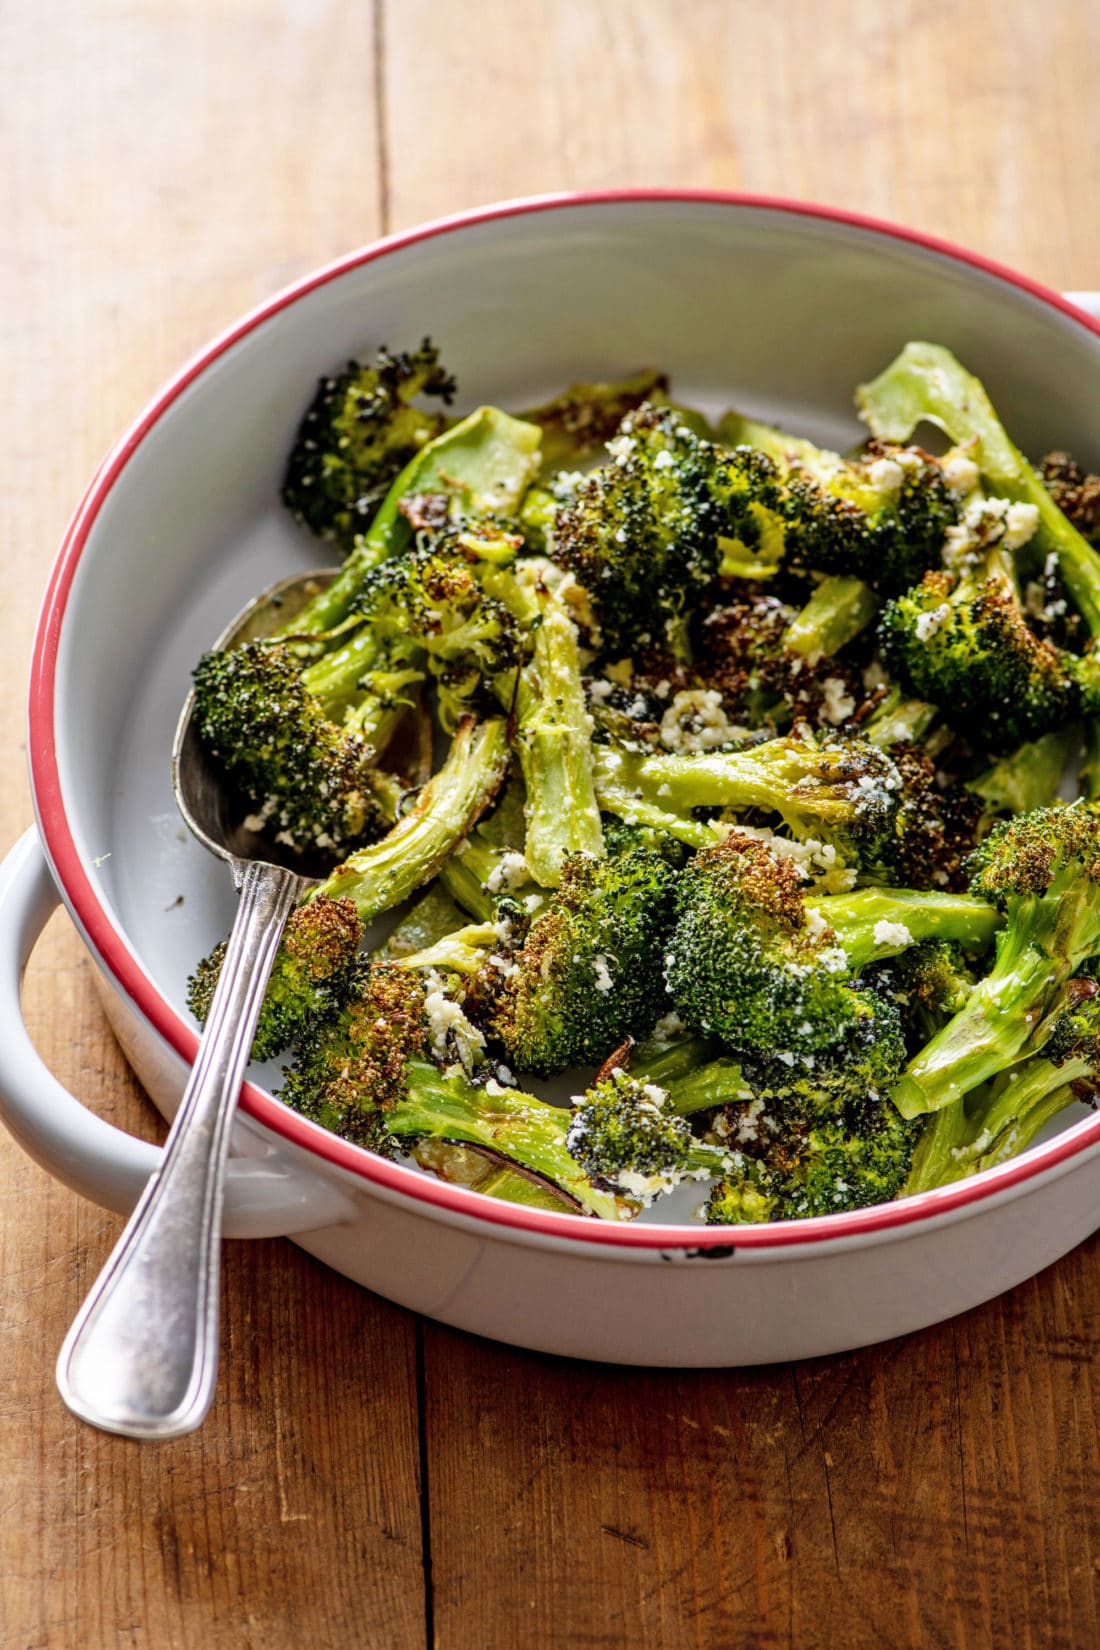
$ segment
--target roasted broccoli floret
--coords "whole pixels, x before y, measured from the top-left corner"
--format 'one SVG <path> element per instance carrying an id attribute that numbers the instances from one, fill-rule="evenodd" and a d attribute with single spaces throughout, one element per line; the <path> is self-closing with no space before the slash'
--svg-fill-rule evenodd
<path id="1" fill-rule="evenodd" d="M 1060 988 L 1100 947 L 1100 817 L 1092 805 L 1081 801 L 1071 806 L 1041 809 L 998 824 L 971 857 L 971 891 L 1004 914 L 992 969 L 975 987 L 962 1008 L 915 1057 L 892 1093 L 898 1108 L 907 1118 L 943 1108 L 995 1076 L 1017 1059 L 1037 1022 L 1049 1011 Z"/>
<path id="2" fill-rule="evenodd" d="M 912 692 L 948 710 L 976 735 L 976 742 L 998 751 L 1014 747 L 1065 723 L 1077 714 L 1080 694 L 1071 657 L 1030 629 L 1019 596 L 1011 563 L 1001 547 L 1011 541 L 1005 538 L 980 552 L 959 574 L 940 570 L 927 573 L 920 584 L 887 604 L 880 618 L 880 642 L 888 666 Z M 991 518 L 1003 535 L 1006 518 L 1004 514 Z"/>
<path id="3" fill-rule="evenodd" d="M 665 941 L 671 921 L 675 875 L 667 858 L 655 849 L 630 845 L 600 862 L 579 854 L 565 859 L 560 888 L 532 918 L 494 1009 L 492 1027 L 514 1069 L 542 1076 L 606 1058 L 628 1036 L 645 1034 L 667 1007 L 662 968 Z"/>
<path id="4" fill-rule="evenodd" d="M 1077 976 L 1065 985 L 1060 1003 L 1036 1030 L 1021 1059 L 988 1083 L 937 1111 L 925 1124 L 905 1188 L 906 1193 L 919 1192 L 960 1179 L 1020 1154 L 1052 1118 L 1078 1100 L 1094 1105 L 1100 1092 L 1100 989 L 1091 978 Z"/>
<path id="5" fill-rule="evenodd" d="M 723 810 L 732 815 L 757 809 L 777 814 L 793 835 L 832 843 L 847 861 L 873 860 L 888 838 L 901 796 L 902 780 L 893 761 L 876 747 L 860 739 L 804 733 L 776 737 L 743 750 L 719 750 L 682 754 L 638 753 L 603 744 L 594 750 L 596 790 L 601 806 L 631 822 L 647 822 L 631 804 L 631 799 L 685 820 L 684 841 L 699 841 L 695 809 Z M 681 834 L 671 822 L 667 827 L 671 834 Z"/>
<path id="6" fill-rule="evenodd" d="M 930 940 L 919 944 L 871 970 L 869 975 L 883 993 L 892 993 L 901 1006 L 906 1038 L 912 1052 L 916 1052 L 965 1005 L 978 979 L 962 945 L 954 941 Z"/>
<path id="7" fill-rule="evenodd" d="M 596 1185 L 646 1206 L 685 1179 L 708 1178 L 723 1172 L 729 1164 L 726 1151 L 695 1139 L 689 1124 L 670 1106 L 668 1093 L 652 1082 L 644 1082 L 617 1068 L 575 1100 L 566 1140 L 569 1152 Z"/>
<path id="8" fill-rule="evenodd" d="M 308 676 L 290 645 L 256 640 L 228 650 L 213 650 L 202 657 L 194 672 L 196 726 L 207 754 L 232 780 L 250 808 L 258 828 L 268 828 L 299 849 L 335 847 L 358 843 L 377 835 L 384 818 L 373 789 L 374 743 L 355 728 L 344 726 L 311 689 Z M 380 735 L 381 717 L 371 733 Z"/>
<path id="9" fill-rule="evenodd" d="M 339 1012 L 317 1025 L 303 1043 L 279 1096 L 300 1114 L 348 1140 L 390 1157 L 420 1141 L 439 1139 L 487 1148 L 503 1159 L 551 1182 L 571 1197 L 583 1212 L 617 1220 L 634 1209 L 593 1184 L 566 1149 L 569 1112 L 493 1081 L 476 1085 L 455 1065 L 444 1071 L 427 1057 L 427 1031 L 424 990 L 415 971 L 376 965 L 361 968 Z"/>
<path id="10" fill-rule="evenodd" d="M 767 455 L 777 468 L 782 483 L 781 510 L 785 567 L 851 575 L 863 579 L 884 595 L 896 594 L 917 582 L 926 571 L 938 565 L 947 529 L 957 521 L 959 500 L 943 463 L 916 447 L 882 440 L 872 442 L 859 457 L 852 460 L 732 412 L 719 423 L 719 435 L 738 450 L 745 446 Z"/>
<path id="11" fill-rule="evenodd" d="M 676 410 L 648 405 L 627 416 L 609 446 L 611 461 L 582 478 L 556 516 L 551 555 L 575 574 L 592 598 L 605 653 L 616 658 L 653 645 L 685 657 L 690 650 L 688 631 L 691 614 L 717 576 L 724 557 L 736 549 L 748 559 L 770 554 L 769 533 L 778 533 L 778 520 L 770 508 L 778 502 L 770 460 L 751 452 L 729 453 L 695 435 Z"/>
<path id="12" fill-rule="evenodd" d="M 719 689 L 730 712 L 756 728 L 780 729 L 797 720 L 830 727 L 849 720 L 867 697 L 860 670 L 836 655 L 868 627 L 879 606 L 874 594 L 862 580 L 844 574 L 823 578 L 800 610 L 771 595 L 753 592 L 738 602 L 712 610 L 700 628 L 700 667 L 709 686 Z"/>
<path id="13" fill-rule="evenodd" d="M 283 501 L 291 512 L 314 533 L 337 544 L 345 552 L 351 549 L 356 535 L 367 530 L 378 505 L 393 478 L 426 443 L 441 432 L 446 421 L 442 412 L 421 410 L 413 404 L 418 396 L 432 397 L 449 406 L 455 391 L 454 379 L 442 367 L 436 347 L 426 338 L 417 350 L 395 354 L 382 347 L 366 365 L 350 360 L 342 371 L 322 377 L 292 447 L 283 484 Z"/>
<path id="14" fill-rule="evenodd" d="M 278 949 L 257 1024 L 251 1054 L 252 1060 L 265 1061 L 296 1043 L 313 1023 L 338 1007 L 352 979 L 362 935 L 362 923 L 353 903 L 345 899 L 318 899 L 306 906 L 298 906 L 291 914 Z M 187 1005 L 196 1019 L 205 1026 L 225 956 L 226 942 L 221 942 L 198 965 L 187 983 Z"/>
<path id="15" fill-rule="evenodd" d="M 894 889 L 869 889 L 806 901 L 797 867 L 755 838 L 733 832 L 721 846 L 698 853 L 678 879 L 677 922 L 667 947 L 666 976 L 675 1007 L 687 1024 L 718 1037 L 733 1051 L 799 1059 L 858 1042 L 863 1022 L 881 1013 L 856 978 L 861 968 L 928 938 L 947 937 L 979 946 L 988 943 L 997 924 L 997 913 L 979 899 Z"/>
<path id="16" fill-rule="evenodd" d="M 762 1150 L 743 1149 L 735 1153 L 733 1167 L 713 1189 L 703 1216 L 709 1224 L 731 1225 L 826 1215 L 892 1200 L 904 1185 L 914 1150 L 916 1126 L 903 1120 L 886 1099 L 831 1116 L 808 1112 L 800 1129 L 797 1122 L 785 1117 L 782 1133 L 765 1143 Z"/>

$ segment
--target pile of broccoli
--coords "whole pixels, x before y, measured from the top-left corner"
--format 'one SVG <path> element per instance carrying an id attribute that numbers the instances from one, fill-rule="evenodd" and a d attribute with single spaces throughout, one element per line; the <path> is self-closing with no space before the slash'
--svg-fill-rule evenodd
<path id="1" fill-rule="evenodd" d="M 275 964 L 252 1054 L 286 1060 L 281 1099 L 317 1125 L 489 1196 L 606 1219 L 629 1220 L 682 1186 L 705 1221 L 725 1225 L 826 1215 L 941 1186 L 1019 1153 L 1065 1108 L 1100 1091 L 1100 483 L 1064 452 L 1032 466 L 1014 446 L 979 382 L 944 348 L 914 343 L 856 396 L 869 435 L 846 456 L 733 411 L 714 424 L 675 402 L 661 373 L 581 385 L 518 417 L 490 406 L 453 418 L 454 383 L 428 340 L 410 354 L 379 353 L 322 379 L 286 464 L 283 500 L 305 530 L 339 548 L 343 563 L 274 634 L 201 658 L 194 673 L 198 727 L 252 828 L 331 868 L 294 911 Z M 220 946 L 193 970 L 188 1003 L 205 1020 L 221 963 Z M 550 1078 L 564 1084 L 568 1105 L 529 1090 Z M 1078 800 L 1061 800 L 1076 767 Z"/>

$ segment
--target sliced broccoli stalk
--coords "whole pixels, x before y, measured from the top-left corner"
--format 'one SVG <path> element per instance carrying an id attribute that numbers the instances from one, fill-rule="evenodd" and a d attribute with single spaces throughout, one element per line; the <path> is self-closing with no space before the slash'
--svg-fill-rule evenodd
<path id="1" fill-rule="evenodd" d="M 823 657 L 831 657 L 866 628 L 878 610 L 878 598 L 863 580 L 852 575 L 838 574 L 825 577 L 817 586 L 808 601 L 785 631 L 783 639 L 786 648 L 810 661 Z"/>
<path id="2" fill-rule="evenodd" d="M 973 989 L 964 1007 L 920 1050 L 893 1091 L 893 1099 L 902 1115 L 910 1118 L 947 1107 L 1016 1061 L 1035 1026 L 1050 1009 L 1063 983 L 1100 950 L 1100 819 L 1089 803 L 1070 806 L 1042 809 L 996 825 L 972 856 L 971 892 L 1002 910 L 1006 924 L 997 937 L 993 968 Z"/>
<path id="3" fill-rule="evenodd" d="M 895 888 L 866 887 L 846 894 L 824 896 L 809 903 L 810 914 L 816 912 L 827 924 L 847 958 L 849 968 L 856 974 L 869 964 L 899 954 L 913 946 L 933 939 L 954 942 L 975 953 L 987 950 L 1004 920 L 996 906 L 970 895 Z"/>
<path id="4" fill-rule="evenodd" d="M 848 858 L 873 856 L 888 837 L 900 799 L 902 780 L 894 764 L 884 752 L 860 739 L 784 735 L 740 751 L 717 750 L 680 755 L 618 750 L 606 745 L 594 749 L 596 791 L 601 805 L 615 812 L 617 798 L 625 791 L 671 814 L 690 816 L 695 808 L 762 809 L 777 813 L 794 835 L 830 842 Z"/>
<path id="5" fill-rule="evenodd" d="M 393 482 L 367 531 L 357 538 L 355 546 L 335 580 L 288 623 L 288 634 L 314 636 L 331 631 L 346 618 L 367 574 L 386 560 L 405 551 L 412 541 L 413 527 L 399 505 L 413 495 L 446 494 L 462 515 L 513 515 L 538 469 L 541 431 L 487 405 L 476 410 L 422 448 Z"/>
<path id="6" fill-rule="evenodd" d="M 515 743 L 525 788 L 526 862 L 533 879 L 544 887 L 558 887 L 565 858 L 579 852 L 598 858 L 604 854 L 602 827 L 594 786 L 591 730 L 581 676 L 577 629 L 558 591 L 563 581 L 560 572 L 542 558 L 531 558 L 515 571 L 497 570 L 485 577 L 486 588 L 532 633 L 532 655 L 518 672 L 498 677 L 494 686 L 503 705 L 513 713 Z"/>
<path id="7" fill-rule="evenodd" d="M 1094 980 L 1076 978 L 1066 987 L 1070 1000 L 1039 1027 L 1033 1040 L 1039 1051 L 1018 1061 L 990 1082 L 934 1113 L 924 1124 L 905 1192 L 920 1192 L 961 1179 L 1016 1156 L 1030 1145 L 1045 1125 L 1067 1107 L 1083 1099 L 1093 1100 L 1100 1089 L 1100 1000 Z"/>
<path id="8" fill-rule="evenodd" d="M 940 715 L 939 707 L 926 701 L 906 696 L 898 686 L 891 686 L 859 727 L 860 736 L 881 750 L 889 751 L 890 747 L 899 744 L 920 745 Z"/>
<path id="9" fill-rule="evenodd" d="M 980 830 L 982 834 L 1000 817 L 1008 817 L 1050 805 L 1057 800 L 1071 754 L 1080 739 L 1080 727 L 1076 722 L 1027 742 L 994 762 L 981 774 L 967 784 L 967 789 L 985 803 Z"/>
<path id="10" fill-rule="evenodd" d="M 309 899 L 346 897 L 352 900 L 364 923 L 402 901 L 431 879 L 468 833 L 495 796 L 503 780 L 508 760 L 507 727 L 499 717 L 479 723 L 471 716 L 459 724 L 443 766 L 420 791 L 413 806 L 380 841 L 355 852 L 310 894 Z"/>
<path id="11" fill-rule="evenodd" d="M 502 1166 L 497 1154 L 484 1148 L 460 1145 L 447 1141 L 432 1139 L 418 1142 L 410 1152 L 417 1164 L 448 1183 L 462 1185 L 485 1196 L 527 1207 L 575 1214 L 579 1207 L 575 1199 L 539 1177 L 535 1177 L 509 1165 Z"/>
<path id="12" fill-rule="evenodd" d="M 464 920 L 463 913 L 443 884 L 441 877 L 418 897 L 402 919 L 391 931 L 384 942 L 373 954 L 380 962 L 398 962 L 407 957 L 426 949 L 462 927 Z"/>

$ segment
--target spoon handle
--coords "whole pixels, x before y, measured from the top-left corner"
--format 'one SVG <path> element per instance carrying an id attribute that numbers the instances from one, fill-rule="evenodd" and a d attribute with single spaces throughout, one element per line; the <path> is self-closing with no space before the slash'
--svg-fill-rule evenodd
<path id="1" fill-rule="evenodd" d="M 57 1379 L 63 1400 L 76 1415 L 106 1431 L 142 1439 L 169 1439 L 199 1426 L 212 1400 L 218 1365 L 220 1240 L 225 1167 L 232 1120 L 264 993 L 287 919 L 306 882 L 293 872 L 261 861 L 243 865 L 238 908 L 198 1055 L 166 1143 L 162 1159 L 69 1332 L 58 1358 Z"/>

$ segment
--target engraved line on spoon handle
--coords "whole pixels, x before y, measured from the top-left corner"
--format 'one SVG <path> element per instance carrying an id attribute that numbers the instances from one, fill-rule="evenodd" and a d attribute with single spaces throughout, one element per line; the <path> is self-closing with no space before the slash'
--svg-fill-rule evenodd
<path id="1" fill-rule="evenodd" d="M 225 1167 L 231 1123 L 262 1000 L 286 921 L 306 882 L 294 872 L 255 861 L 244 867 L 237 913 L 196 1061 L 165 1146 L 164 1156 L 66 1338 L 57 1363 L 58 1384 L 67 1406 L 91 1424 L 132 1437 L 164 1439 L 198 1427 L 212 1400 L 218 1362 L 220 1241 Z"/>

